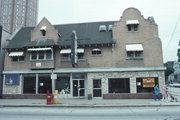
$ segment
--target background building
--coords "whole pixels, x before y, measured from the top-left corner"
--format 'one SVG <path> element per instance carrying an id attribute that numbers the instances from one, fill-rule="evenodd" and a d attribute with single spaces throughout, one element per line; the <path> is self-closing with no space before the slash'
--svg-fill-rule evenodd
<path id="1" fill-rule="evenodd" d="M 11 34 L 17 29 L 23 26 L 35 26 L 37 22 L 38 8 L 38 0 L 0 0 L 0 23 L 3 27 L 3 29 L 11 33 Z"/>

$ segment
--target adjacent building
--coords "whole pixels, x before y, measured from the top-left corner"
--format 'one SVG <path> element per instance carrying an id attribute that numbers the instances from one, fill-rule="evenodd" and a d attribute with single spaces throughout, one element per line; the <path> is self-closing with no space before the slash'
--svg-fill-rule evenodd
<path id="1" fill-rule="evenodd" d="M 5 54 L 3 48 L 3 47 L 7 46 L 7 41 L 10 37 L 12 35 L 8 32 L 4 30 L 3 29 L 1 25 L 0 27 L 0 99 L 2 96 L 2 89 L 3 83 L 3 79 L 2 75 L 3 77 L 2 73 L 4 66 L 4 59 L 5 55 L 3 54 Z"/>
<path id="2" fill-rule="evenodd" d="M 4 27 L 2 28 L 12 34 L 14 31 L 23 26 L 35 26 L 37 23 L 38 5 L 38 0 L 0 0 L 0 24 Z"/>
<path id="3" fill-rule="evenodd" d="M 35 27 L 24 27 L 17 32 L 9 43 L 4 49 L 6 50 L 5 59 L 5 67 L 3 73 L 4 82 L 3 87 L 3 98 L 44 98 L 47 91 L 53 92 L 54 90 L 58 90 L 60 94 L 60 97 L 73 98 L 101 98 L 105 99 L 114 98 L 152 98 L 154 85 L 159 83 L 160 89 L 165 83 L 165 73 L 164 75 L 165 67 L 163 66 L 162 45 L 158 33 L 158 27 L 152 16 L 147 19 L 145 19 L 137 8 L 127 8 L 123 13 L 119 21 L 95 22 L 71 24 L 53 25 L 45 18 Z M 77 40 L 77 49 L 72 50 L 72 40 Z M 77 64 L 72 66 L 72 52 L 75 52 L 75 64 L 77 59 Z M 72 30 L 74 34 L 72 35 Z"/>

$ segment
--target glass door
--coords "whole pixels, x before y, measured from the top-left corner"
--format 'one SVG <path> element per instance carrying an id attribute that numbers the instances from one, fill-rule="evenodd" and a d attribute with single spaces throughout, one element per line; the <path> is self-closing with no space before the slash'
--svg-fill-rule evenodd
<path id="1" fill-rule="evenodd" d="M 84 80 L 73 80 L 73 97 L 81 97 L 85 96 L 85 89 Z"/>

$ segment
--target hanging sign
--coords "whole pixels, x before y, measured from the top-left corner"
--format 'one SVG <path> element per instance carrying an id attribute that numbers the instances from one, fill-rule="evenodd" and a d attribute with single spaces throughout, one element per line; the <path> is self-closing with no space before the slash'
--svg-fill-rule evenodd
<path id="1" fill-rule="evenodd" d="M 153 78 L 143 78 L 143 87 L 154 87 L 155 85 L 155 79 Z"/>

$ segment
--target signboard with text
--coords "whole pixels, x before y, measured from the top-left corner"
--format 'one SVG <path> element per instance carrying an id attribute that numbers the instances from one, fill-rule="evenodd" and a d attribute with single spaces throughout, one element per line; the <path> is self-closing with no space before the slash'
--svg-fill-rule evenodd
<path id="1" fill-rule="evenodd" d="M 155 79 L 153 78 L 143 78 L 143 87 L 154 87 L 155 85 Z"/>

